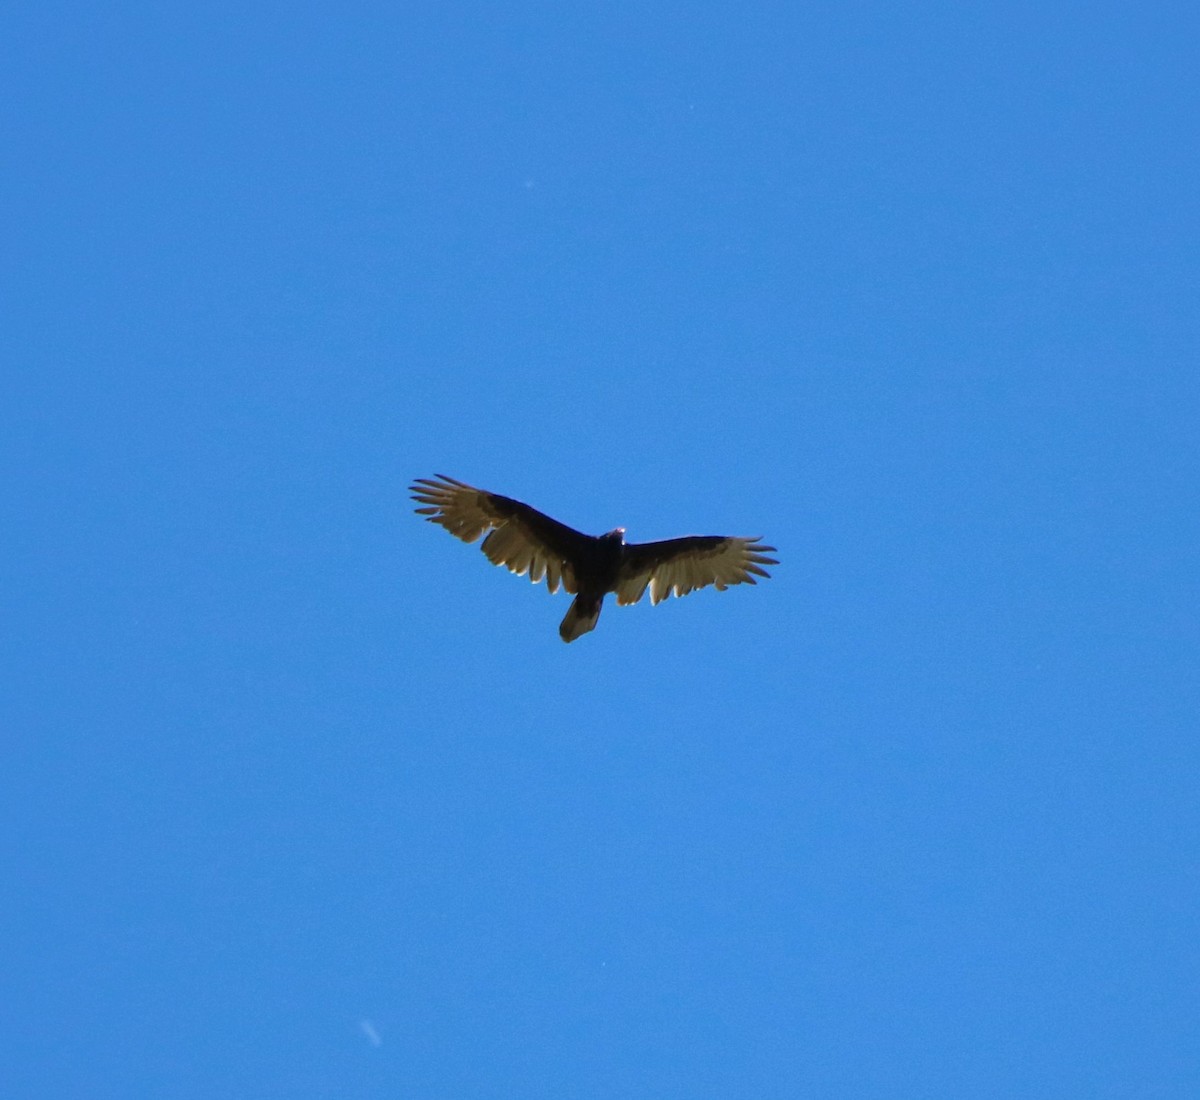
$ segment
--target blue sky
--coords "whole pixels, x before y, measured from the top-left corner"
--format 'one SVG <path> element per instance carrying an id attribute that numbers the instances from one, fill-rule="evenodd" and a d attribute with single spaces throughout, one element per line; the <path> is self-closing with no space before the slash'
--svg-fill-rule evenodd
<path id="1" fill-rule="evenodd" d="M 3 940 L 0 1087 L 6 1097 L 1194 1096 L 1200 1093 L 1197 684 L 1198 180 L 1195 15 L 1188 6 L 864 3 L 648 5 L 42 5 L 3 17 L 3 435 Z M 605 612 L 595 633 L 564 647 L 555 629 L 567 606 L 412 515 L 406 484 L 438 471 L 516 497 L 594 534 L 623 524 L 634 541 L 692 533 L 763 534 L 782 562 L 760 586 Z"/>

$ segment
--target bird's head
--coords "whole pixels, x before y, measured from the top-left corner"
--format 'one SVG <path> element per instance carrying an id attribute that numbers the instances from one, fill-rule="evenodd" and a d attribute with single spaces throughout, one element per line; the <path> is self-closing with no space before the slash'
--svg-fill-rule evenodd
<path id="1" fill-rule="evenodd" d="M 621 527 L 617 527 L 600 537 L 606 541 L 622 545 L 624 544 L 625 528 Z"/>

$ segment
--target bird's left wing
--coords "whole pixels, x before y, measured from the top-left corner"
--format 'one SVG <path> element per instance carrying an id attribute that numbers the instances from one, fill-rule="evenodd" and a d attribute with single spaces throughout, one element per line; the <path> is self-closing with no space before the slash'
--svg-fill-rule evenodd
<path id="1" fill-rule="evenodd" d="M 656 604 L 671 595 L 681 596 L 711 584 L 722 590 L 731 585 L 743 583 L 755 584 L 755 575 L 768 578 L 769 574 L 762 566 L 778 564 L 777 560 L 766 555 L 776 549 L 762 543 L 760 538 L 709 536 L 689 536 L 680 538 L 627 546 L 625 559 L 617 580 L 615 591 L 620 605 L 637 604 L 649 585 L 652 603 Z"/>
<path id="2" fill-rule="evenodd" d="M 436 475 L 435 479 L 418 478 L 410 488 L 414 500 L 423 506 L 414 509 L 432 522 L 439 524 L 464 542 L 471 543 L 487 532 L 481 549 L 494 564 L 503 565 L 519 576 L 528 573 L 534 584 L 545 578 L 550 592 L 557 592 L 560 582 L 568 593 L 576 593 L 575 563 L 586 549 L 588 537 L 519 501 L 478 489 L 444 475 Z"/>

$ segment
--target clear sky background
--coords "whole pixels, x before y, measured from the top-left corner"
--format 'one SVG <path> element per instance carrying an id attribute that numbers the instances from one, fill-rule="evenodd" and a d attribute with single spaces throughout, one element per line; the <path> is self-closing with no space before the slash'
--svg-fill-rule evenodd
<path id="1" fill-rule="evenodd" d="M 404 4 L 25 4 L 0 32 L 3 420 L 0 1094 L 9 1097 L 1194 1097 L 1200 1094 L 1198 496 L 1200 240 L 1195 9 L 1184 3 L 441 3 Z M 594 534 L 622 524 L 634 541 L 691 533 L 761 534 L 781 552 L 770 582 L 604 613 L 597 631 L 566 647 L 556 634 L 567 600 L 511 576 L 411 512 L 407 483 L 438 471 L 516 497 Z"/>

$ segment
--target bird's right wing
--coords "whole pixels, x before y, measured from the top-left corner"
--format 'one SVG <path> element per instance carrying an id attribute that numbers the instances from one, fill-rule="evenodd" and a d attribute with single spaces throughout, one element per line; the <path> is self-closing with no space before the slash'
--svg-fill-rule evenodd
<path id="1" fill-rule="evenodd" d="M 444 475 L 436 475 L 435 479 L 418 478 L 410 488 L 414 500 L 423 506 L 414 509 L 432 522 L 439 524 L 464 542 L 472 543 L 487 531 L 481 549 L 492 562 L 520 575 L 528 573 L 532 582 L 537 583 L 545 578 L 550 592 L 556 592 L 561 584 L 569 594 L 577 591 L 574 562 L 579 560 L 590 540 L 587 536 L 518 501 L 478 489 Z"/>

